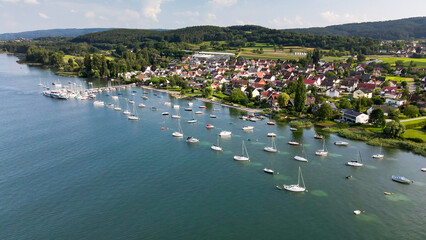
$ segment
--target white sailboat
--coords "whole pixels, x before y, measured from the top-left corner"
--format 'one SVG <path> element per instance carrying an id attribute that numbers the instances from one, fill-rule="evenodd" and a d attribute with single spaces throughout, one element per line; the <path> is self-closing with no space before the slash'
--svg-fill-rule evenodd
<path id="1" fill-rule="evenodd" d="M 126 110 L 122 113 L 125 115 L 129 115 L 132 113 L 129 111 L 129 107 L 127 99 L 126 100 L 127 107 Z"/>
<path id="2" fill-rule="evenodd" d="M 327 156 L 328 154 L 328 152 L 325 147 L 325 140 L 323 137 L 323 148 L 319 150 L 317 150 L 315 154 L 318 156 Z"/>
<path id="3" fill-rule="evenodd" d="M 278 136 L 274 133 L 269 133 L 268 132 L 267 137 L 275 137 Z"/>
<path id="4" fill-rule="evenodd" d="M 220 137 L 218 135 L 217 140 L 217 144 L 216 145 L 212 145 L 211 148 L 212 150 L 217 151 L 223 151 L 222 147 L 220 147 L 219 141 Z"/>
<path id="5" fill-rule="evenodd" d="M 244 141 L 242 141 L 242 154 L 240 155 L 236 155 L 234 156 L 234 160 L 239 161 L 249 161 L 249 157 L 246 146 L 245 145 Z"/>
<path id="6" fill-rule="evenodd" d="M 187 121 L 189 123 L 197 123 L 197 121 L 194 117 L 194 113 L 192 111 L 192 119 Z"/>
<path id="7" fill-rule="evenodd" d="M 381 159 L 384 158 L 384 154 L 382 154 L 382 145 L 381 143 L 380 152 L 380 153 L 372 155 L 372 159 L 373 158 Z"/>
<path id="8" fill-rule="evenodd" d="M 304 162 L 308 162 L 308 161 L 305 157 L 304 149 L 304 145 L 302 143 L 302 153 L 301 155 L 303 156 L 295 156 L 294 159 L 298 161 Z"/>
<path id="9" fill-rule="evenodd" d="M 139 120 L 139 118 L 137 112 L 135 108 L 135 105 L 133 105 L 133 111 L 132 115 L 128 116 L 128 119 L 131 120 Z"/>
<path id="10" fill-rule="evenodd" d="M 180 124 L 180 119 L 178 122 L 178 131 L 173 132 L 172 135 L 174 137 L 183 137 L 183 131 Z"/>
<path id="11" fill-rule="evenodd" d="M 243 126 L 242 130 L 245 131 L 252 131 L 254 128 L 254 126 Z"/>
<path id="12" fill-rule="evenodd" d="M 221 131 L 219 134 L 220 137 L 230 137 L 232 134 L 232 132 L 230 131 Z"/>
<path id="13" fill-rule="evenodd" d="M 284 189 L 289 191 L 296 192 L 302 192 L 306 191 L 306 189 L 302 173 L 300 166 L 299 168 L 298 177 L 298 181 L 297 185 L 283 185 Z M 302 179 L 302 181 L 303 187 L 300 186 L 300 179 Z"/>
<path id="14" fill-rule="evenodd" d="M 264 151 L 275 153 L 277 152 L 277 148 L 275 142 L 275 138 L 271 138 L 272 142 L 272 146 L 268 147 L 266 147 L 265 146 Z"/>
<path id="15" fill-rule="evenodd" d="M 113 109 L 116 111 L 122 111 L 122 108 L 120 106 L 120 102 L 117 98 L 117 104 L 115 108 Z"/>
<path id="16" fill-rule="evenodd" d="M 361 156 L 360 152 L 358 152 L 357 159 L 358 160 L 355 160 L 347 162 L 347 164 L 346 165 L 354 167 L 362 167 L 363 165 Z"/>
<path id="17" fill-rule="evenodd" d="M 172 115 L 171 117 L 174 119 L 180 119 L 181 117 L 179 113 L 179 111 L 180 110 L 176 109 L 176 114 Z"/>

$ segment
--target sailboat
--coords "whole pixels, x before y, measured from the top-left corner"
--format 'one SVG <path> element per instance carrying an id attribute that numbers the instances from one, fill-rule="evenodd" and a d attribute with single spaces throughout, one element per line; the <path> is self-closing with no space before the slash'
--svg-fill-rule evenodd
<path id="1" fill-rule="evenodd" d="M 180 119 L 181 117 L 179 113 L 179 111 L 177 108 L 176 111 L 177 114 L 172 115 L 171 117 L 174 119 Z"/>
<path id="2" fill-rule="evenodd" d="M 245 145 L 244 141 L 242 141 L 242 154 L 240 155 L 236 155 L 234 156 L 234 160 L 239 161 L 249 161 L 249 157 L 246 146 Z"/>
<path id="3" fill-rule="evenodd" d="M 128 117 L 129 120 L 139 120 L 139 118 L 137 114 L 137 112 L 135 108 L 135 105 L 133 105 L 133 114 L 129 116 Z"/>
<path id="4" fill-rule="evenodd" d="M 187 121 L 189 123 L 195 123 L 198 121 L 194 118 L 194 114 L 192 111 L 192 119 Z"/>
<path id="5" fill-rule="evenodd" d="M 217 140 L 217 144 L 216 145 L 212 145 L 211 148 L 212 150 L 217 151 L 223 151 L 222 147 L 220 147 L 219 142 L 220 137 L 218 135 Z"/>
<path id="6" fill-rule="evenodd" d="M 354 167 L 362 167 L 363 165 L 361 156 L 360 152 L 358 152 L 357 159 L 358 160 L 355 160 L 347 162 L 347 164 L 346 165 Z"/>
<path id="7" fill-rule="evenodd" d="M 129 107 L 127 99 L 126 100 L 127 107 L 126 110 L 122 113 L 125 115 L 129 115 L 132 113 L 129 111 Z"/>
<path id="8" fill-rule="evenodd" d="M 277 151 L 276 145 L 275 142 L 275 138 L 271 138 L 272 140 L 272 146 L 270 147 L 265 147 L 264 150 L 268 152 L 276 153 Z"/>
<path id="9" fill-rule="evenodd" d="M 304 162 L 308 162 L 308 161 L 305 157 L 304 149 L 304 145 L 302 143 L 302 156 L 295 156 L 294 159 L 298 161 Z"/>
<path id="10" fill-rule="evenodd" d="M 183 131 L 180 124 L 180 119 L 178 122 L 178 131 L 173 132 L 172 135 L 174 137 L 183 137 Z"/>
<path id="11" fill-rule="evenodd" d="M 117 98 L 117 104 L 115 108 L 113 109 L 116 111 L 122 111 L 122 108 L 118 105 L 120 105 L 120 102 Z"/>
<path id="12" fill-rule="evenodd" d="M 284 189 L 289 191 L 296 192 L 302 192 L 306 191 L 306 189 L 302 173 L 300 166 L 299 167 L 298 177 L 298 181 L 297 185 L 283 185 Z M 300 186 L 300 179 L 302 179 L 302 181 L 303 187 Z"/>
<path id="13" fill-rule="evenodd" d="M 328 152 L 325 147 L 325 139 L 323 139 L 323 148 L 319 150 L 317 150 L 315 154 L 318 156 L 327 156 L 328 154 Z"/>
<path id="14" fill-rule="evenodd" d="M 381 159 L 385 157 L 384 156 L 382 153 L 382 145 L 381 143 L 380 152 L 381 153 L 372 155 L 372 159 L 373 158 Z"/>

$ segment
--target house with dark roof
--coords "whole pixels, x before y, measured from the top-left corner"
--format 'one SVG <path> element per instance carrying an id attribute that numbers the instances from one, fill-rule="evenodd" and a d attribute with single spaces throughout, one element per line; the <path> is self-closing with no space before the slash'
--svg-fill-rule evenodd
<path id="1" fill-rule="evenodd" d="M 366 111 L 369 116 L 371 114 L 373 110 L 380 108 L 384 113 L 385 116 L 389 116 L 388 115 L 391 109 L 397 109 L 397 108 L 387 105 L 374 105 L 372 106 Z"/>
<path id="2" fill-rule="evenodd" d="M 341 112 L 343 113 L 341 121 L 348 123 L 368 123 L 369 117 L 368 115 L 360 112 L 358 112 L 353 109 L 343 109 Z"/>

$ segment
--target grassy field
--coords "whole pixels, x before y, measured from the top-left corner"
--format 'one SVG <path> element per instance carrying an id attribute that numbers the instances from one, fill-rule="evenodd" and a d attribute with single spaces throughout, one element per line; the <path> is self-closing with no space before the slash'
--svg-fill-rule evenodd
<path id="1" fill-rule="evenodd" d="M 394 65 L 396 61 L 400 60 L 403 61 L 405 66 L 408 66 L 412 60 L 416 65 L 416 67 L 422 68 L 426 67 L 426 58 L 421 59 L 411 58 L 398 57 L 385 55 L 369 55 L 365 57 L 368 59 L 373 58 L 375 58 L 389 64 Z"/>
<path id="2" fill-rule="evenodd" d="M 403 136 L 405 138 L 417 138 L 422 139 L 425 143 L 426 141 L 426 134 L 424 130 L 420 127 L 412 129 L 407 129 Z"/>
<path id="3" fill-rule="evenodd" d="M 83 57 L 70 55 L 65 55 L 64 58 L 64 62 L 67 63 L 70 58 L 74 59 L 74 61 L 77 59 L 81 60 L 85 59 Z M 109 60 L 114 60 L 114 58 L 109 56 L 106 56 L 106 59 Z"/>
<path id="4" fill-rule="evenodd" d="M 400 81 L 413 82 L 414 80 L 414 78 L 408 78 L 397 76 L 385 76 L 387 80 Z"/>

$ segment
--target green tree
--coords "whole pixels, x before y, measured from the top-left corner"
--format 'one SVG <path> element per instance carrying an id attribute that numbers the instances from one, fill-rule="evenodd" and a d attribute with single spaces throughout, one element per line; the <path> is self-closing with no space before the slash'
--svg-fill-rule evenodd
<path id="1" fill-rule="evenodd" d="M 348 99 L 344 98 L 340 100 L 340 105 L 339 105 L 341 109 L 350 109 L 352 108 L 352 104 L 350 103 Z"/>
<path id="2" fill-rule="evenodd" d="M 290 98 L 290 96 L 289 95 L 285 93 L 281 93 L 278 98 L 278 103 L 280 108 L 282 108 L 286 107 Z"/>
<path id="3" fill-rule="evenodd" d="M 248 102 L 248 98 L 241 89 L 237 88 L 231 92 L 230 98 L 232 102 L 238 103 L 243 105 L 247 105 Z"/>
<path id="4" fill-rule="evenodd" d="M 419 110 L 416 106 L 412 105 L 405 107 L 403 111 L 404 115 L 405 115 L 411 118 L 417 117 L 419 114 Z"/>
<path id="5" fill-rule="evenodd" d="M 366 60 L 366 56 L 362 54 L 358 54 L 357 57 L 358 62 L 364 62 Z"/>
<path id="6" fill-rule="evenodd" d="M 295 111 L 302 114 L 305 106 L 306 94 L 306 86 L 305 84 L 302 76 L 300 76 L 298 80 L 297 87 L 295 93 L 295 97 L 294 101 L 295 107 Z"/>
<path id="7" fill-rule="evenodd" d="M 333 116 L 333 112 L 331 106 L 327 103 L 323 103 L 320 108 L 317 110 L 315 114 L 316 118 L 322 121 L 324 120 L 328 120 L 332 118 Z"/>
<path id="8" fill-rule="evenodd" d="M 202 97 L 205 98 L 209 98 L 211 97 L 213 93 L 213 89 L 211 87 L 207 87 L 203 89 L 202 92 Z"/>
<path id="9" fill-rule="evenodd" d="M 372 123 L 374 126 L 379 127 L 383 127 L 386 125 L 386 121 L 384 113 L 382 109 L 378 108 L 373 110 L 369 117 L 369 123 Z"/>
<path id="10" fill-rule="evenodd" d="M 386 126 L 383 131 L 386 136 L 390 138 L 398 138 L 402 136 L 405 132 L 405 126 L 401 123 L 398 121 L 391 121 L 386 124 Z"/>

